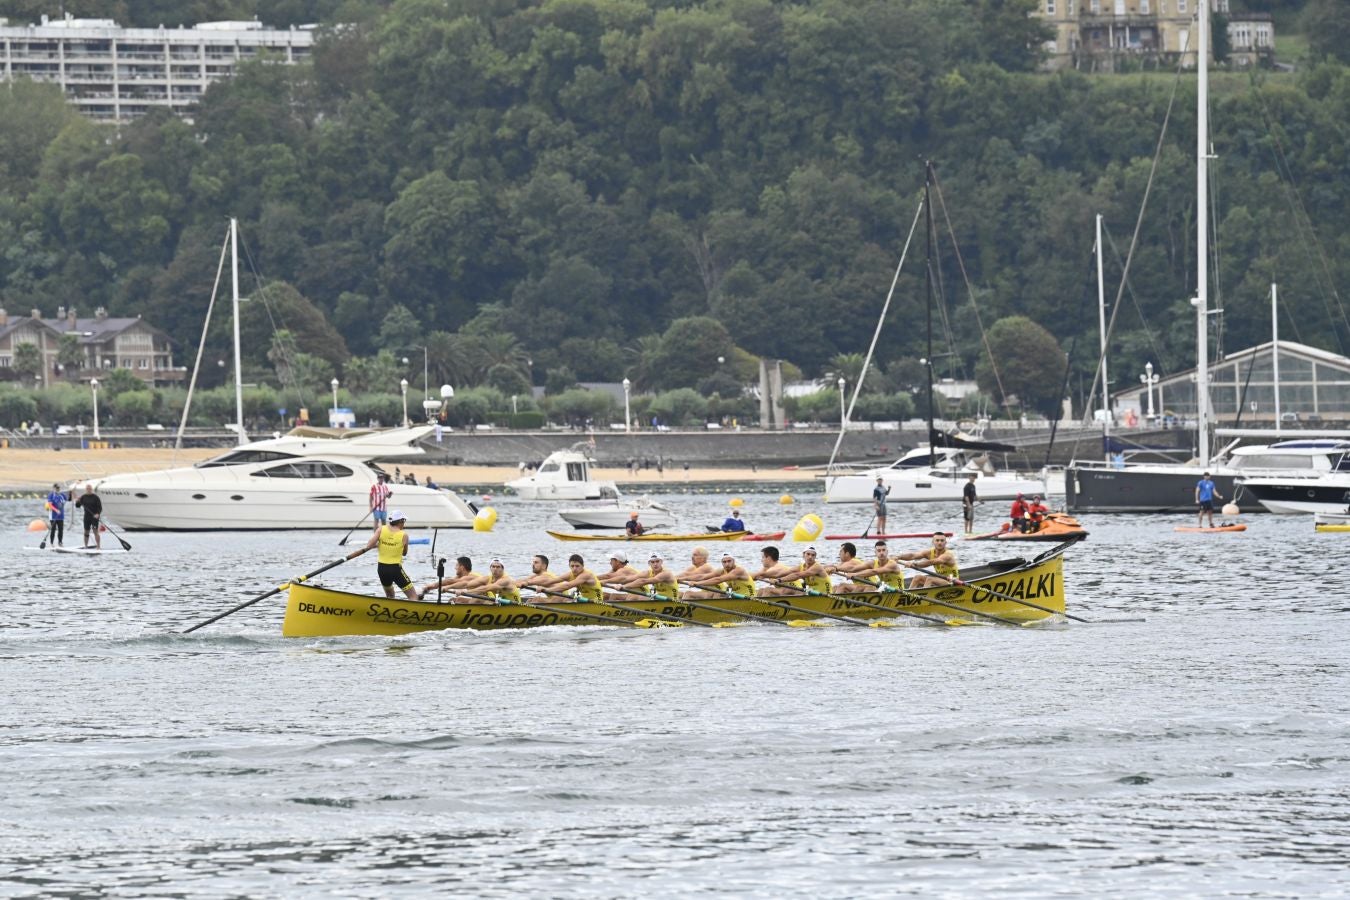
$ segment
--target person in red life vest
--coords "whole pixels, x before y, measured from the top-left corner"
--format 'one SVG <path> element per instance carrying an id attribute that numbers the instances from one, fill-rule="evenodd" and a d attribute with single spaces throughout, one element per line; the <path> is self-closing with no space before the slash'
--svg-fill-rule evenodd
<path id="1" fill-rule="evenodd" d="M 1035 495 L 1030 503 L 1027 507 L 1027 516 L 1029 523 L 1028 530 L 1033 533 L 1039 531 L 1046 515 L 1049 511 L 1047 506 L 1042 501 L 1041 495 Z"/>
<path id="2" fill-rule="evenodd" d="M 1009 515 L 1012 523 L 1012 530 L 1016 532 L 1025 532 L 1027 523 L 1028 507 L 1026 502 L 1024 501 L 1022 493 L 1018 493 L 1016 498 L 1013 502 Z"/>

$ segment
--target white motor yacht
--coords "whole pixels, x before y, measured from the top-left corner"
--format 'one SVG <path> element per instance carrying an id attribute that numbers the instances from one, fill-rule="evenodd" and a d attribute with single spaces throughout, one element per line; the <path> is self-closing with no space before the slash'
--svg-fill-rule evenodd
<path id="1" fill-rule="evenodd" d="M 570 448 L 556 451 L 547 456 L 538 469 L 531 474 L 505 483 L 505 487 L 512 489 L 522 500 L 585 500 L 607 498 L 618 499 L 617 485 L 612 481 L 593 481 L 590 476 L 591 460 L 586 451 L 589 447 L 589 443 L 581 442 Z"/>
<path id="2" fill-rule="evenodd" d="M 373 460 L 414 458 L 425 455 L 417 440 L 432 430 L 430 425 L 382 432 L 360 432 L 329 438 L 317 432 L 299 430 L 277 438 L 253 442 L 191 466 L 109 476 L 91 481 L 103 501 L 105 517 L 130 530 L 264 530 L 351 529 L 369 515 L 369 491 L 381 471 Z M 389 505 L 406 513 L 409 527 L 472 528 L 475 509 L 452 492 L 411 485 L 393 484 Z"/>
<path id="3" fill-rule="evenodd" d="M 1258 474 L 1244 475 L 1237 480 L 1240 491 L 1255 498 L 1270 512 L 1280 514 L 1336 514 L 1346 512 L 1350 505 L 1350 441 L 1338 440 L 1285 441 L 1272 445 L 1269 449 L 1303 450 L 1308 467 L 1293 471 L 1283 471 L 1277 474 Z"/>
<path id="4" fill-rule="evenodd" d="M 925 444 L 905 454 L 890 466 L 826 478 L 825 499 L 827 503 L 870 503 L 877 478 L 881 478 L 890 502 L 960 501 L 969 476 L 975 474 L 977 494 L 981 500 L 1011 499 L 1020 494 L 1047 493 L 1044 481 L 1012 474 L 998 474 L 984 454 L 973 455 L 966 449 L 941 447 L 931 450 Z"/>
<path id="5" fill-rule="evenodd" d="M 563 509 L 559 511 L 559 516 L 575 528 L 586 529 L 623 529 L 633 513 L 638 513 L 640 522 L 649 530 L 671 529 L 675 523 L 675 515 L 669 508 L 645 497 L 629 500 L 622 499 Z"/>

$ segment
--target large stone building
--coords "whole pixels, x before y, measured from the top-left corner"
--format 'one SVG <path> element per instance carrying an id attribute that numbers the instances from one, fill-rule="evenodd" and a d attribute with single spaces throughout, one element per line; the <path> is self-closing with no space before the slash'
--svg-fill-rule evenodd
<path id="1" fill-rule="evenodd" d="M 1188 68 L 1195 65 L 1196 48 L 1195 17 L 1200 0 L 1039 0 L 1039 14 L 1054 30 L 1054 39 L 1046 44 L 1048 69 L 1074 68 L 1091 71 L 1113 71 L 1126 67 L 1173 67 L 1179 62 Z M 1274 62 L 1274 29 L 1269 13 L 1231 13 L 1229 0 L 1209 0 L 1212 10 L 1226 18 L 1230 50 L 1229 62 L 1240 67 Z"/>
<path id="2" fill-rule="evenodd" d="M 0 18 L 0 80 L 22 78 L 58 84 L 81 113 L 97 121 L 124 122 L 144 115 L 154 108 L 166 108 L 180 115 L 187 114 L 212 82 L 232 76 L 239 63 L 260 57 L 287 65 L 309 59 L 315 33 L 309 29 L 270 30 L 255 21 L 201 23 L 190 28 L 120 28 L 113 20 L 64 18 L 50 21 L 44 15 L 40 25 L 13 26 Z"/>
<path id="3" fill-rule="evenodd" d="M 36 308 L 28 316 L 13 317 L 0 308 L 0 369 L 13 370 L 17 348 L 24 343 L 36 345 L 42 365 L 34 381 L 39 388 L 61 380 L 84 382 L 112 369 L 124 369 L 151 385 L 177 384 L 185 379 L 185 369 L 174 366 L 170 341 L 166 334 L 138 318 L 110 318 L 101 307 L 92 318 L 79 318 L 75 309 L 59 308 L 57 318 L 44 318 Z M 65 335 L 75 337 L 79 363 L 62 364 L 61 346 Z"/>

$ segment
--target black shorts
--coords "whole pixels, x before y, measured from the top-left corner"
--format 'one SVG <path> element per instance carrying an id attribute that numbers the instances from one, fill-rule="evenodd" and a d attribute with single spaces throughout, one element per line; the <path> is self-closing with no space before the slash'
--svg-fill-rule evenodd
<path id="1" fill-rule="evenodd" d="M 86 512 L 83 518 L 83 527 L 86 532 L 93 530 L 98 524 L 99 516 L 95 514 L 91 514 Z"/>
<path id="2" fill-rule="evenodd" d="M 407 575 L 401 564 L 377 563 L 377 571 L 381 584 L 386 587 L 395 586 L 401 589 L 405 589 L 411 585 L 411 580 Z"/>
<path id="3" fill-rule="evenodd" d="M 1203 500 L 1198 503 L 1201 512 L 1213 512 L 1213 500 Z"/>

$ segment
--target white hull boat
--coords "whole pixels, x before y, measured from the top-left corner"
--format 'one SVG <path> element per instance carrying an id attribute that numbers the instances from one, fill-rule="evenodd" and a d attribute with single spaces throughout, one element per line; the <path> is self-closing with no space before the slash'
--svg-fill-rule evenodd
<path id="1" fill-rule="evenodd" d="M 826 477 L 825 497 L 826 503 L 871 503 L 878 476 L 889 491 L 888 502 L 899 503 L 934 501 L 960 501 L 970 475 L 975 475 L 977 495 L 982 500 L 1010 500 L 1021 494 L 1047 493 L 1043 480 L 1006 473 L 993 473 L 991 466 L 967 458 L 964 452 L 950 448 L 937 449 L 932 456 L 925 445 L 908 452 L 892 465 L 851 474 Z M 930 464 L 935 458 L 937 466 Z"/>
<path id="2" fill-rule="evenodd" d="M 521 500 L 538 501 L 570 501 L 609 498 L 617 499 L 619 494 L 616 484 L 611 481 L 593 481 L 590 476 L 591 460 L 585 451 L 591 446 L 583 441 L 568 449 L 555 451 L 546 458 L 536 471 L 531 474 L 505 483 L 505 487 L 513 491 Z"/>
<path id="3" fill-rule="evenodd" d="M 621 500 L 563 509 L 558 513 L 570 526 L 581 529 L 623 529 L 634 511 L 639 514 L 639 521 L 647 530 L 657 530 L 673 527 L 676 521 L 675 516 L 667 507 L 642 497 L 630 502 Z"/>
<path id="4" fill-rule="evenodd" d="M 193 466 L 109 476 L 92 482 L 103 503 L 105 516 L 129 530 L 270 530 L 351 529 L 369 513 L 369 491 L 381 471 L 372 458 L 404 458 L 424 455 L 416 440 L 431 428 L 425 426 L 340 439 L 299 433 L 249 444 Z M 409 528 L 471 528 L 476 510 L 452 492 L 411 485 L 393 485 L 387 507 L 406 513 Z"/>

